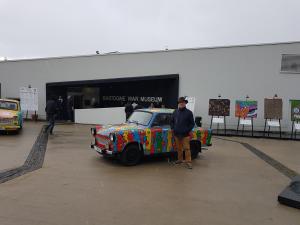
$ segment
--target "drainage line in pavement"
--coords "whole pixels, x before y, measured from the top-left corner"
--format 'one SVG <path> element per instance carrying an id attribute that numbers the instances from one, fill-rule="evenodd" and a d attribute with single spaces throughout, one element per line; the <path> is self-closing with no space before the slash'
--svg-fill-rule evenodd
<path id="1" fill-rule="evenodd" d="M 9 170 L 2 172 L 0 172 L 0 183 L 3 183 L 10 180 L 23 175 L 29 172 L 31 172 L 40 168 L 43 166 L 44 159 L 47 146 L 48 138 L 48 133 L 44 132 L 46 125 L 44 125 L 41 130 L 29 154 L 25 162 L 22 166 Z"/>
<path id="2" fill-rule="evenodd" d="M 284 175 L 291 179 L 299 175 L 297 172 L 287 167 L 278 161 L 274 159 L 260 150 L 249 144 L 244 142 L 234 141 L 236 140 L 231 140 L 223 138 L 215 137 L 215 138 L 227 141 L 229 141 L 241 144 L 244 147 L 250 151 L 264 161 L 270 165 Z"/>

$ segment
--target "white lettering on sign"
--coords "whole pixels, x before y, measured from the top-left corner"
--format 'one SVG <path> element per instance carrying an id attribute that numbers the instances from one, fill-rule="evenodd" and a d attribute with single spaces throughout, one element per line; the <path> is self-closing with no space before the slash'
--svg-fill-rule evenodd
<path id="1" fill-rule="evenodd" d="M 126 97 L 124 96 L 103 96 L 103 101 L 124 101 L 125 102 L 126 101 Z"/>
<path id="2" fill-rule="evenodd" d="M 145 102 L 162 102 L 162 97 L 142 97 L 141 96 L 140 101 Z"/>
<path id="3" fill-rule="evenodd" d="M 159 103 L 163 102 L 163 98 L 161 97 L 150 97 L 128 96 L 126 101 L 126 96 L 104 96 L 102 97 L 103 101 L 119 101 L 126 102 L 124 101 L 135 102 L 154 102 Z"/>
<path id="4" fill-rule="evenodd" d="M 130 101 L 134 102 L 135 101 L 139 101 L 139 97 L 135 96 L 128 96 L 128 101 Z"/>

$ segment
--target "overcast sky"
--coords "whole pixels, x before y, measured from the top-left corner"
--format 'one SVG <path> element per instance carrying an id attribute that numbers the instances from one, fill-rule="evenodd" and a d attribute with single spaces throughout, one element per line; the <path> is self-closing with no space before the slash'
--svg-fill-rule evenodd
<path id="1" fill-rule="evenodd" d="M 0 55 L 11 59 L 45 57 L 88 54 L 94 54 L 97 49 L 101 53 L 116 51 L 124 52 L 154 50 L 196 47 L 236 45 L 245 44 L 300 41 L 300 31 L 299 27 L 300 17 L 300 0 L 46 0 L 0 0 Z"/>

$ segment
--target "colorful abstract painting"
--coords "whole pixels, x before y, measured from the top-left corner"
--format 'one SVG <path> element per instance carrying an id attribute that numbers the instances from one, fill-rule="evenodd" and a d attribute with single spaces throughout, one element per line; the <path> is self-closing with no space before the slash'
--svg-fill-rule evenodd
<path id="1" fill-rule="evenodd" d="M 291 106 L 291 120 L 294 121 L 300 121 L 300 100 L 290 100 Z"/>
<path id="2" fill-rule="evenodd" d="M 282 119 L 282 111 L 283 103 L 282 99 L 277 98 L 273 99 L 269 99 L 265 98 L 264 101 L 264 118 L 267 119 Z"/>
<path id="3" fill-rule="evenodd" d="M 235 116 L 239 118 L 257 118 L 257 109 L 258 109 L 257 105 L 257 101 L 251 100 L 236 100 L 235 109 Z"/>
<path id="4" fill-rule="evenodd" d="M 228 99 L 209 99 L 209 115 L 212 116 L 229 116 L 230 114 L 230 100 Z"/>

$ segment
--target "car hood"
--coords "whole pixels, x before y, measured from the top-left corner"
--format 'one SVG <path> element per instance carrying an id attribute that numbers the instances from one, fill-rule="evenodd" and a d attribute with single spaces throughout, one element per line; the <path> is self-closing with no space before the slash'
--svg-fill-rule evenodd
<path id="1" fill-rule="evenodd" d="M 107 136 L 109 136 L 110 133 L 116 133 L 121 132 L 127 130 L 135 130 L 140 128 L 141 126 L 135 124 L 123 123 L 124 124 L 110 125 L 100 125 L 96 126 L 96 131 L 98 135 Z"/>
<path id="2" fill-rule="evenodd" d="M 0 118 L 13 118 L 13 117 L 18 115 L 18 112 L 16 111 L 6 110 L 0 109 Z"/>

